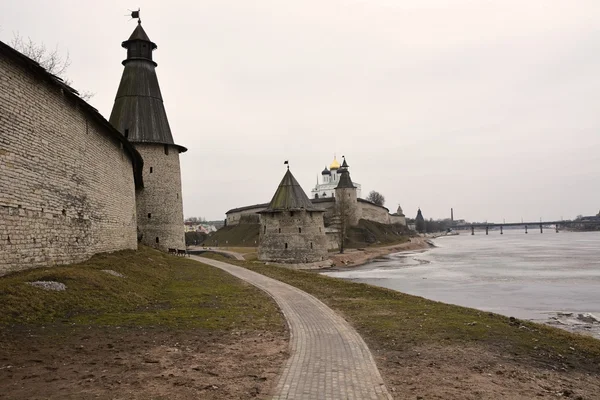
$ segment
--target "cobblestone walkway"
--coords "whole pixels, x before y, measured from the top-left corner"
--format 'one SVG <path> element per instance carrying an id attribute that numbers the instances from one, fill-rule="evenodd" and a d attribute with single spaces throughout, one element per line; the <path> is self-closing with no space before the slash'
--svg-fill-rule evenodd
<path id="1" fill-rule="evenodd" d="M 195 260 L 221 269 L 262 289 L 274 298 L 287 319 L 291 333 L 290 341 L 291 355 L 284 368 L 275 389 L 274 399 L 332 399 L 352 399 L 356 400 L 377 399 L 391 399 L 369 350 L 362 338 L 347 322 L 315 297 L 292 286 L 238 266 L 210 259 L 192 256 Z"/>

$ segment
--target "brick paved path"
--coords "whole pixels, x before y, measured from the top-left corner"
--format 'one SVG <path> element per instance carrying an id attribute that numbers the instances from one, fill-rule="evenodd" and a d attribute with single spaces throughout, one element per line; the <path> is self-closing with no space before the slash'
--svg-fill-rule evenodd
<path id="1" fill-rule="evenodd" d="M 285 316 L 290 327 L 291 335 L 290 341 L 291 355 L 284 368 L 275 389 L 274 399 L 350 399 L 359 400 L 392 398 L 387 391 L 369 349 L 358 333 L 342 318 L 315 297 L 292 286 L 243 268 L 219 261 L 192 256 L 195 260 L 221 269 L 262 289 L 275 299 Z"/>

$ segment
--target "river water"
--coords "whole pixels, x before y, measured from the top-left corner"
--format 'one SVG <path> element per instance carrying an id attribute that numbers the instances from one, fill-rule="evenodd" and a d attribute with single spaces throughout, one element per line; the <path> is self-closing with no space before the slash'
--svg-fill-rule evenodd
<path id="1" fill-rule="evenodd" d="M 555 232 L 548 230 L 542 234 L 533 230 L 526 234 L 521 230 L 505 230 L 504 235 L 492 230 L 488 236 L 477 231 L 475 237 L 466 232 L 458 236 L 442 237 L 434 240 L 436 247 L 425 251 L 396 253 L 354 269 L 326 272 L 327 275 L 371 284 L 430 299 L 545 323 L 600 338 L 600 322 L 594 322 L 594 317 L 600 318 L 600 232 Z"/>

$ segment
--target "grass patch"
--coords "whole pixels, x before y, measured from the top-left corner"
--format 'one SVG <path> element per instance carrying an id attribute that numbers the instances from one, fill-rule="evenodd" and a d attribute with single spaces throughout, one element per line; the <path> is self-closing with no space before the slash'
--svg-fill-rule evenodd
<path id="1" fill-rule="evenodd" d="M 511 355 L 518 359 L 545 365 L 556 365 L 579 366 L 588 371 L 600 372 L 600 341 L 593 338 L 570 333 L 559 329 L 524 321 L 512 320 L 507 317 L 474 309 L 442 303 L 382 288 L 329 277 L 306 271 L 300 271 L 254 262 L 243 262 L 226 260 L 297 287 L 315 296 L 342 315 L 356 328 L 372 348 L 393 351 L 406 351 L 416 346 L 482 346 L 493 351 Z"/>
<path id="2" fill-rule="evenodd" d="M 241 223 L 239 224 L 230 226 L 226 226 L 213 233 L 207 238 L 203 244 L 206 246 L 217 246 L 221 247 L 236 246 L 240 247 L 251 246 L 257 246 L 259 238 L 260 223 Z"/>
<path id="3" fill-rule="evenodd" d="M 218 269 L 181 257 L 171 256 L 142 246 L 139 251 L 125 251 L 98 255 L 83 263 L 17 272 L 0 278 L 0 325 L 21 325 L 60 322 L 95 325 L 154 326 L 181 328 L 201 328 L 211 330 L 283 330 L 284 323 L 275 303 L 260 290 Z M 58 292 L 43 290 L 26 284 L 33 281 L 57 281 L 67 285 L 67 290 Z M 121 274 L 124 278 L 111 275 L 101 270 L 113 270 Z"/>

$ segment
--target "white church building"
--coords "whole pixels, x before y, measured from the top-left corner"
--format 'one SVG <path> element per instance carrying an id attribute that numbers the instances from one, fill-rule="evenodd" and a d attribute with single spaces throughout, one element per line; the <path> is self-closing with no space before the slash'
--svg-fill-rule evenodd
<path id="1" fill-rule="evenodd" d="M 316 186 L 311 191 L 311 198 L 315 199 L 322 198 L 328 198 L 335 197 L 335 189 L 338 185 L 339 181 L 341 177 L 340 168 L 349 168 L 344 157 L 342 165 L 341 166 L 334 155 L 334 159 L 328 170 L 327 165 L 321 173 L 322 178 L 320 184 L 318 177 Z M 353 181 L 354 186 L 357 188 L 357 197 L 361 199 L 361 185 Z"/>

